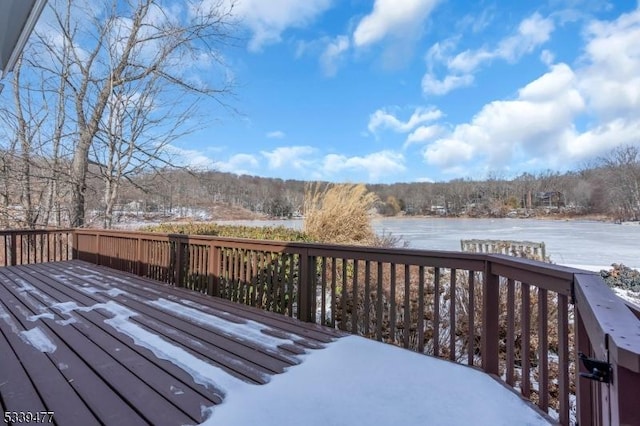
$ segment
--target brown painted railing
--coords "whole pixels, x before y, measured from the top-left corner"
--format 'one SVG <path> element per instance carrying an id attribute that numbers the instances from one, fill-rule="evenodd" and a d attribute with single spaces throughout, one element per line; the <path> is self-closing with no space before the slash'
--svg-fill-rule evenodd
<path id="1" fill-rule="evenodd" d="M 309 321 L 335 327 L 385 342 L 479 368 L 503 382 L 564 425 L 575 419 L 581 424 L 640 424 L 640 412 L 635 405 L 640 382 L 640 322 L 637 312 L 614 295 L 597 274 L 579 270 L 503 255 L 275 242 L 211 237 L 92 230 L 82 229 L 73 232 L 73 257 L 137 274 L 172 284 Z M 611 364 L 611 380 L 607 384 L 576 375 L 576 371 L 589 374 L 579 360 L 579 353 Z"/>
<path id="2" fill-rule="evenodd" d="M 70 260 L 72 255 L 71 246 L 71 236 L 74 230 L 68 229 L 55 230 L 47 229 L 42 230 L 0 230 L 0 266 L 17 265 L 53 261 Z"/>

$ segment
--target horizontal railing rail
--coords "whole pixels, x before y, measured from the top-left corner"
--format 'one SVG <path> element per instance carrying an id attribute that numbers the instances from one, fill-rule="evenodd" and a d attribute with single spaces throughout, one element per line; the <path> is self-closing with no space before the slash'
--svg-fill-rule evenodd
<path id="1" fill-rule="evenodd" d="M 596 273 L 506 255 L 254 240 L 173 234 L 79 229 L 73 232 L 73 257 L 300 319 L 332 327 L 481 369 L 504 383 L 533 403 L 544 413 L 562 424 L 640 424 L 634 398 L 640 386 L 640 321 L 637 310 L 616 297 Z M 604 380 L 584 365 L 582 357 L 603 362 L 597 366 L 610 366 L 611 374 Z"/>

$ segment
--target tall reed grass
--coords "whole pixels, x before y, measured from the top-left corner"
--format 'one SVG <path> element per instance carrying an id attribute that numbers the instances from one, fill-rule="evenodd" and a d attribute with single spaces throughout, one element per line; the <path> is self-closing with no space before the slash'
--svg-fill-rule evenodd
<path id="1" fill-rule="evenodd" d="M 308 185 L 305 191 L 304 208 L 305 219 L 303 229 L 304 233 L 310 236 L 314 241 L 341 244 L 375 245 L 377 239 L 371 223 L 370 213 L 378 199 L 376 195 L 368 191 L 364 184 L 347 184 L 331 185 L 322 187 L 320 183 L 313 185 Z"/>

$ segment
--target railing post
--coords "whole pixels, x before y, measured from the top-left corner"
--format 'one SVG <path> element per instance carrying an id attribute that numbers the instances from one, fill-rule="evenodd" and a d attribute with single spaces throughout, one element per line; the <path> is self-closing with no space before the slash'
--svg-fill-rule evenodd
<path id="1" fill-rule="evenodd" d="M 17 241 L 18 235 L 19 234 L 15 233 L 11 236 L 10 257 L 10 265 L 13 266 L 17 264 Z"/>
<path id="2" fill-rule="evenodd" d="M 75 228 L 72 232 L 72 259 L 79 259 L 79 237 L 76 229 Z M 67 260 L 65 259 L 60 259 L 63 260 Z"/>
<path id="3" fill-rule="evenodd" d="M 95 253 L 95 261 L 96 265 L 100 265 L 100 233 L 98 232 L 96 232 Z"/>
<path id="4" fill-rule="evenodd" d="M 175 239 L 175 262 L 174 269 L 175 285 L 178 287 L 182 287 L 182 266 L 183 268 L 182 261 L 182 242 L 180 237 Z"/>
<path id="5" fill-rule="evenodd" d="M 298 319 L 307 322 L 315 322 L 314 313 L 312 308 L 313 304 L 313 289 L 315 269 L 315 257 L 309 256 L 308 249 L 304 249 L 300 254 L 300 275 L 298 291 L 298 300 L 299 304 L 298 309 Z"/>
<path id="6" fill-rule="evenodd" d="M 486 373 L 491 374 L 498 375 L 499 357 L 498 358 L 499 312 L 499 277 L 491 272 L 491 261 L 487 260 L 484 267 L 483 294 L 483 311 L 482 315 L 483 319 L 482 328 L 482 368 Z"/>
<path id="7" fill-rule="evenodd" d="M 611 424 L 618 425 L 640 425 L 640 411 L 638 408 L 638 391 L 640 388 L 640 373 L 632 371 L 618 365 L 614 365 L 613 370 L 613 378 L 610 387 L 611 419 Z"/>
<path id="8" fill-rule="evenodd" d="M 210 296 L 219 296 L 219 288 L 220 266 L 220 252 L 221 248 L 215 245 L 213 241 L 211 241 L 209 247 L 208 283 L 208 287 L 207 292 Z"/>
<path id="9" fill-rule="evenodd" d="M 593 383 L 587 379 L 579 376 L 579 373 L 589 373 L 582 363 L 579 357 L 580 352 L 591 357 L 591 349 L 588 337 L 580 311 L 578 304 L 574 305 L 575 343 L 575 357 L 574 361 L 576 366 L 576 404 L 577 424 L 589 424 L 595 417 Z"/>
<path id="10" fill-rule="evenodd" d="M 137 259 L 136 266 L 136 274 L 141 277 L 142 273 L 142 238 L 138 236 L 137 240 L 136 255 Z"/>

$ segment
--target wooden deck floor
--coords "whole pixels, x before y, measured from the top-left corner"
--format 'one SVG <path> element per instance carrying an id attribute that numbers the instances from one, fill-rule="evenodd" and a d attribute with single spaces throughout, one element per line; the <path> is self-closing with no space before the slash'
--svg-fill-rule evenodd
<path id="1" fill-rule="evenodd" d="M 259 384 L 267 382 L 269 378 L 300 362 L 299 356 L 308 348 L 318 349 L 342 335 L 337 331 L 188 291 L 85 262 L 71 261 L 0 268 L 0 404 L 3 412 L 54 412 L 53 419 L 56 424 L 69 425 L 115 424 L 120 425 L 159 424 L 166 425 L 192 424 L 203 422 L 203 408 L 221 403 L 226 389 L 237 380 Z"/>

